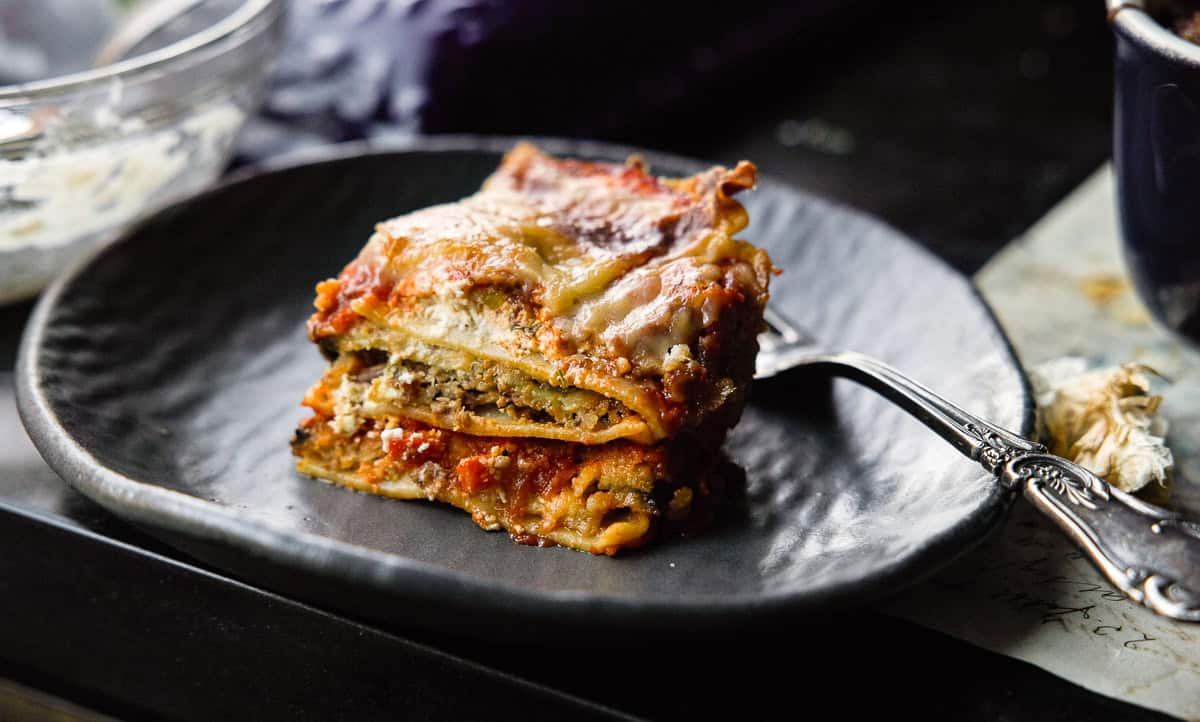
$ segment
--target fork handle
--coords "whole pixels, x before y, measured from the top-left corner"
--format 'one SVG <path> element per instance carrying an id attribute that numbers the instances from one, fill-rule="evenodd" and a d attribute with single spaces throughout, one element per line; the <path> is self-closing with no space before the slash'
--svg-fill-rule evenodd
<path id="1" fill-rule="evenodd" d="M 1164 616 L 1187 621 L 1200 621 L 1200 526 L 1171 511 L 1150 504 L 1113 487 L 1083 467 L 1048 452 L 1045 447 L 974 416 L 882 362 L 852 351 L 811 358 L 806 365 L 824 366 L 833 373 L 860 382 L 900 405 L 984 468 L 1009 489 L 1022 489 L 1026 498 L 1066 533 L 1113 584 L 1131 599 Z"/>

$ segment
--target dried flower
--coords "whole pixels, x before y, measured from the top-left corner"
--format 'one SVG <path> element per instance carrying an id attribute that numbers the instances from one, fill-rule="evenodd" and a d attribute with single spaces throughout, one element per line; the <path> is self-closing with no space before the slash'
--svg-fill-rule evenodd
<path id="1" fill-rule="evenodd" d="M 1155 415 L 1163 397 L 1149 394 L 1150 386 L 1147 376 L 1158 374 L 1147 366 L 1135 363 L 1088 371 L 1086 359 L 1066 357 L 1040 365 L 1031 374 L 1044 438 L 1053 453 L 1075 461 L 1121 490 L 1133 493 L 1154 481 L 1164 487 L 1168 485 L 1173 464 L 1172 452 L 1164 445 L 1167 421 Z"/>

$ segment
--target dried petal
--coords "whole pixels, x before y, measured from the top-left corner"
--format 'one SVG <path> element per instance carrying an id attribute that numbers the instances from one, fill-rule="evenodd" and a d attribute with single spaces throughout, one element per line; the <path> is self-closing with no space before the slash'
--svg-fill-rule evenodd
<path id="1" fill-rule="evenodd" d="M 1030 376 L 1035 392 L 1043 435 L 1052 452 L 1075 461 L 1118 488 L 1128 492 L 1138 491 L 1152 482 L 1167 486 L 1173 466 L 1173 456 L 1164 443 L 1167 422 L 1156 415 L 1162 396 L 1150 395 L 1149 375 L 1157 375 L 1153 369 L 1141 364 L 1130 364 L 1088 371 L 1086 359 L 1065 356 L 1032 369 Z"/>

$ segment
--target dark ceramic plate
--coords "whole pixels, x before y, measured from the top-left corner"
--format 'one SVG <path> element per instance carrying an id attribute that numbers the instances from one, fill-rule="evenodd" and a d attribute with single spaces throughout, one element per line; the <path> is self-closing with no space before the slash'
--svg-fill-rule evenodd
<path id="1" fill-rule="evenodd" d="M 1005 513 L 1012 497 L 946 443 L 868 390 L 797 371 L 755 386 L 751 405 L 727 444 L 728 455 L 746 471 L 745 492 L 707 533 L 688 539 L 671 538 L 618 558 L 516 545 L 504 534 L 482 532 L 465 514 L 440 505 L 375 498 L 316 482 L 295 472 L 287 440 L 304 412 L 298 402 L 325 364 L 303 333 L 316 281 L 335 274 L 358 251 L 377 220 L 470 194 L 495 165 L 508 140 L 426 140 L 402 151 L 351 151 L 237 180 L 156 214 L 57 282 L 44 296 L 26 332 L 19 368 L 19 407 L 33 439 L 50 464 L 74 487 L 123 517 L 158 530 L 188 551 L 243 578 L 382 622 L 526 639 L 563 631 L 602 632 L 618 626 L 665 630 L 727 625 L 859 604 L 912 583 L 978 543 Z M 1023 376 L 1000 329 L 968 281 L 902 236 L 871 219 L 768 180 L 745 198 L 753 221 L 744 236 L 767 248 L 784 273 L 774 281 L 772 302 L 831 346 L 861 350 L 893 363 L 979 415 L 1028 433 L 1032 418 Z M 545 142 L 551 152 L 622 160 L 629 150 L 594 144 Z M 643 153 L 660 174 L 691 173 L 702 166 L 692 161 Z"/>

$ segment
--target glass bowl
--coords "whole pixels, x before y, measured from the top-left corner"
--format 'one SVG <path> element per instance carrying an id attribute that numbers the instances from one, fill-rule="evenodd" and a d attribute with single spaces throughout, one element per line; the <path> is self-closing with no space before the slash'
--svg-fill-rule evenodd
<path id="1" fill-rule="evenodd" d="M 237 132 L 262 99 L 265 77 L 282 41 L 284 0 L 198 0 L 183 4 L 183 11 L 128 48 L 116 62 L 43 80 L 0 86 L 0 304 L 34 296 L 59 270 L 97 242 L 141 214 L 205 187 L 221 173 L 229 158 Z"/>

